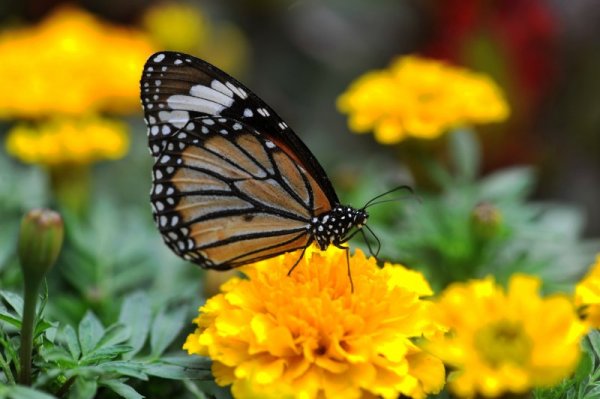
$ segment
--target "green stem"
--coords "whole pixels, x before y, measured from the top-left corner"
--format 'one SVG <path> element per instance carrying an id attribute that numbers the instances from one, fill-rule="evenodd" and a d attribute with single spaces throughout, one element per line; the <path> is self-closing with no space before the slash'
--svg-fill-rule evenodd
<path id="1" fill-rule="evenodd" d="M 33 281 L 28 283 L 26 278 L 25 284 L 23 317 L 21 331 L 20 359 L 21 367 L 19 379 L 19 382 L 24 385 L 31 385 L 31 376 L 33 336 L 36 312 L 35 313 L 38 295 L 40 280 Z"/>

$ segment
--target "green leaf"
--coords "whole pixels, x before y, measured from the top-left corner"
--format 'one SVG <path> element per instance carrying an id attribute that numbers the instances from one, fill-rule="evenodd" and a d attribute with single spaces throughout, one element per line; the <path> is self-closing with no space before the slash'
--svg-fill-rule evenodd
<path id="1" fill-rule="evenodd" d="M 490 174 L 481 180 L 479 186 L 479 195 L 482 200 L 486 200 L 494 202 L 504 199 L 523 199 L 533 191 L 535 176 L 531 167 L 513 167 Z"/>
<path id="2" fill-rule="evenodd" d="M 0 295 L 13 309 L 16 313 L 16 314 L 22 318 L 22 313 L 24 304 L 23 303 L 23 299 L 18 295 L 9 291 L 0 291 Z"/>
<path id="3" fill-rule="evenodd" d="M 110 389 L 117 394 L 126 399 L 143 399 L 145 396 L 141 395 L 131 387 L 127 385 L 122 382 L 115 380 L 105 381 L 101 382 L 101 385 L 103 385 Z"/>
<path id="4" fill-rule="evenodd" d="M 79 334 L 79 341 L 82 354 L 85 355 L 94 349 L 104 334 L 104 328 L 98 318 L 90 311 L 88 311 L 80 322 L 78 336 Z"/>
<path id="5" fill-rule="evenodd" d="M 583 352 L 580 361 L 575 373 L 575 380 L 579 383 L 589 376 L 592 371 L 593 367 L 593 361 L 591 356 L 589 353 Z"/>
<path id="6" fill-rule="evenodd" d="M 587 337 L 589 341 L 595 355 L 595 356 L 600 357 L 600 333 L 598 330 L 594 329 L 589 332 L 589 333 Z"/>
<path id="7" fill-rule="evenodd" d="M 0 309 L 0 320 L 4 321 L 10 324 L 15 327 L 15 328 L 20 329 L 22 324 L 20 318 L 15 317 L 4 309 Z"/>
<path id="8" fill-rule="evenodd" d="M 76 378 L 75 382 L 69 391 L 69 399 L 93 399 L 96 395 L 98 389 L 98 385 L 95 379 Z"/>
<path id="9" fill-rule="evenodd" d="M 126 354 L 124 358 L 131 358 L 140 351 L 146 341 L 150 329 L 151 319 L 151 305 L 148 296 L 142 292 L 135 292 L 124 299 L 119 318 L 119 322 L 128 326 L 132 333 L 129 339 L 128 344 L 132 347 L 132 351 Z"/>
<path id="10" fill-rule="evenodd" d="M 148 365 L 146 368 L 147 373 L 156 377 L 167 378 L 173 380 L 184 380 L 189 379 L 204 380 L 212 378 L 210 363 L 204 362 L 199 362 L 194 365 L 172 364 L 161 361 L 157 361 Z"/>
<path id="11" fill-rule="evenodd" d="M 76 367 L 78 363 L 76 358 L 73 358 L 71 353 L 70 353 L 65 349 L 59 346 L 53 346 L 43 349 L 41 352 L 43 358 L 48 362 L 59 364 L 61 367 L 70 368 Z"/>
<path id="12" fill-rule="evenodd" d="M 148 376 L 145 370 L 146 370 L 147 365 L 144 363 L 132 361 L 110 361 L 102 364 L 96 367 L 102 370 L 104 375 L 109 374 L 113 374 L 121 376 L 127 376 L 135 378 L 142 380 L 147 380 Z"/>
<path id="13" fill-rule="evenodd" d="M 477 176 L 480 166 L 480 149 L 474 133 L 470 129 L 456 129 L 449 135 L 450 145 L 450 151 L 452 155 L 454 165 L 457 173 L 457 177 L 463 182 L 472 182 Z"/>
<path id="14" fill-rule="evenodd" d="M 127 345 L 114 345 L 107 347 L 103 347 L 96 349 L 89 353 L 82 356 L 80 363 L 86 365 L 92 365 L 100 363 L 104 361 L 111 360 L 118 356 L 131 350 L 131 347 Z"/>
<path id="15" fill-rule="evenodd" d="M 109 346 L 122 343 L 128 340 L 131 334 L 131 330 L 128 326 L 118 323 L 119 324 L 114 324 L 107 328 L 104 334 L 97 345 L 97 348 Z M 130 347 L 132 345 L 127 345 Z"/>
<path id="16" fill-rule="evenodd" d="M 62 330 L 62 337 L 67 346 L 68 349 L 74 359 L 79 359 L 81 354 L 81 350 L 77 336 L 75 331 L 73 327 L 67 324 Z"/>
<path id="17" fill-rule="evenodd" d="M 159 312 L 152 324 L 151 337 L 150 336 L 151 356 L 154 358 L 158 358 L 174 340 L 182 328 L 184 324 L 186 313 L 184 308 L 180 308 L 173 311 L 166 312 L 164 309 Z"/>
<path id="18" fill-rule="evenodd" d="M 40 391 L 30 388 L 23 386 L 17 385 L 9 388 L 8 393 L 8 398 L 15 399 L 55 399 L 55 397 Z"/>

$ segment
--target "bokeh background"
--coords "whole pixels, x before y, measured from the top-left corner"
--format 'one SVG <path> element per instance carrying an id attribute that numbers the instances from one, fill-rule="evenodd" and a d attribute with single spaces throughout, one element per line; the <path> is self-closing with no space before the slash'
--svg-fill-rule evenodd
<path id="1" fill-rule="evenodd" d="M 535 197 L 572 202 L 586 211 L 585 230 L 587 234 L 600 234 L 600 81 L 597 76 L 600 65 L 600 5 L 592 0 L 555 1 L 529 0 L 361 1 L 197 1 L 179 2 L 129 1 L 83 1 L 77 2 L 4 0 L 0 5 L 1 30 L 38 24 L 58 9 L 67 5 L 81 9 L 106 22 L 131 28 L 146 34 L 153 49 L 178 48 L 206 59 L 233 74 L 252 88 L 279 112 L 307 143 L 339 185 L 348 169 L 361 169 L 364 162 L 382 163 L 397 156 L 396 148 L 383 148 L 370 137 L 350 135 L 343 115 L 336 111 L 335 100 L 351 81 L 366 70 L 383 68 L 397 55 L 415 53 L 446 60 L 491 74 L 506 91 L 513 111 L 509 121 L 482 131 L 485 171 L 522 163 L 535 165 L 541 181 L 535 192 Z M 131 145 L 125 158 L 110 165 L 100 164 L 95 169 L 94 190 L 110 190 L 126 201 L 142 201 L 149 186 L 148 169 L 138 166 L 145 161 L 144 134 L 139 110 L 127 109 Z M 81 79 L 88 79 L 96 70 L 91 59 L 88 70 L 82 69 L 70 76 L 74 84 Z M 0 132 L 3 136 L 19 118 L 8 118 L 2 121 Z M 5 100 L 10 102 L 10 93 L 3 93 Z M 119 173 L 104 173 L 104 167 Z M 27 56 L 20 61 L 26 67 Z M 105 56 L 98 51 L 99 61 Z"/>

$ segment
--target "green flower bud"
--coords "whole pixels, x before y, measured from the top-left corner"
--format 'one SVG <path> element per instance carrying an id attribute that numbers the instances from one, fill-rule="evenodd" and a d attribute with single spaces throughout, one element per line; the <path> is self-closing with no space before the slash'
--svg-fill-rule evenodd
<path id="1" fill-rule="evenodd" d="M 471 226 L 476 237 L 482 239 L 489 239 L 494 237 L 501 231 L 503 224 L 501 211 L 491 203 L 487 202 L 481 202 L 475 206 L 471 214 Z"/>
<path id="2" fill-rule="evenodd" d="M 22 220 L 18 245 L 18 254 L 19 258 L 26 282 L 37 283 L 44 277 L 54 264 L 59 254 L 62 245 L 64 233 L 64 228 L 62 218 L 57 212 L 46 209 L 34 209 L 27 213 Z"/>

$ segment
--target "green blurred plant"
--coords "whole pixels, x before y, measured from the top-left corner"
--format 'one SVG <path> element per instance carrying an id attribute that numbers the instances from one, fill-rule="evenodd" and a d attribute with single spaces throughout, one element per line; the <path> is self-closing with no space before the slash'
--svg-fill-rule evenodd
<path id="1" fill-rule="evenodd" d="M 535 173 L 531 167 L 515 167 L 501 170 L 479 179 L 481 153 L 472 132 L 461 130 L 448 135 L 450 168 L 429 160 L 424 160 L 428 171 L 440 188 L 440 193 L 417 193 L 418 201 L 405 196 L 400 205 L 396 203 L 369 208 L 370 216 L 369 224 L 381 241 L 380 259 L 392 259 L 424 272 L 436 291 L 454 281 L 461 281 L 490 274 L 495 275 L 499 281 L 506 281 L 512 273 L 521 272 L 542 276 L 547 290 L 567 289 L 590 263 L 600 246 L 597 241 L 582 240 L 584 216 L 578 208 L 569 205 L 535 202 L 529 200 L 535 185 Z M 380 188 L 381 181 L 370 175 L 364 177 L 359 198 L 355 198 L 352 203 L 361 203 Z"/>

